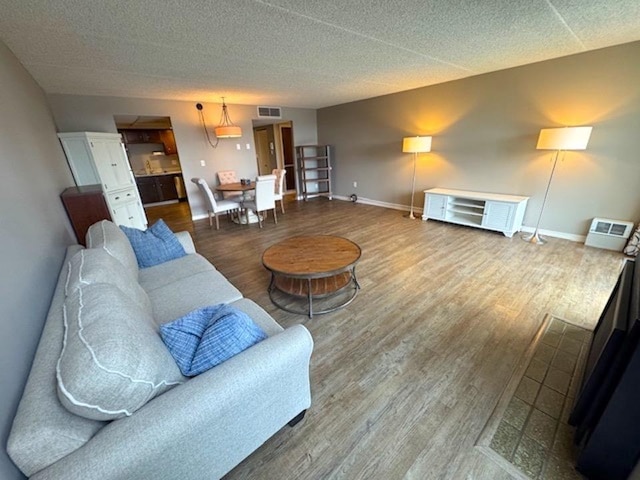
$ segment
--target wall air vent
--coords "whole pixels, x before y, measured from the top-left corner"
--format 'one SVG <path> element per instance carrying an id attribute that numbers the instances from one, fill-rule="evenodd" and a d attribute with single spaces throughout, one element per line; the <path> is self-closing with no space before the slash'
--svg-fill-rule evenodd
<path id="1" fill-rule="evenodd" d="M 282 118 L 281 113 L 281 107 L 258 106 L 257 109 L 258 114 L 258 118 L 273 118 L 278 119 Z"/>
<path id="2" fill-rule="evenodd" d="M 594 218 L 591 224 L 585 243 L 585 245 L 609 250 L 622 251 L 634 227 L 634 223 L 631 222 L 599 218 Z"/>

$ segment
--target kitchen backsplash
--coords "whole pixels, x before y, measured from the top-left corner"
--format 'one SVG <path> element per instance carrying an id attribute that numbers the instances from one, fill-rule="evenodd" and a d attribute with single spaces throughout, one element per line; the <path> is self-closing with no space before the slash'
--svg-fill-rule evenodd
<path id="1" fill-rule="evenodd" d="M 150 173 L 150 169 L 154 171 L 160 170 L 175 171 L 180 171 L 180 166 L 179 159 L 177 154 L 170 155 L 158 154 L 152 152 L 163 152 L 163 144 L 129 144 L 127 147 L 129 160 L 134 174 L 139 174 Z"/>

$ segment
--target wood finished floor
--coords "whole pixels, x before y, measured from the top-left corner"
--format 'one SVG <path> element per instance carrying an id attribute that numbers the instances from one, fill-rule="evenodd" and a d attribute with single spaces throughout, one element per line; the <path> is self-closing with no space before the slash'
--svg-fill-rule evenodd
<path id="1" fill-rule="evenodd" d="M 312 405 L 304 421 L 293 428 L 285 427 L 225 477 L 229 479 L 508 479 L 513 478 L 473 447 L 517 364 L 547 313 L 592 329 L 616 281 L 624 256 L 561 239 L 551 239 L 546 246 L 536 246 L 496 233 L 431 221 L 407 220 L 400 211 L 319 198 L 308 202 L 289 201 L 275 226 L 271 215 L 261 231 L 257 225 L 239 226 L 221 218 L 221 230 L 210 229 L 207 220 L 191 222 L 186 204 L 147 209 L 150 223 L 162 216 L 173 230 L 188 230 L 193 234 L 198 251 L 210 260 L 244 295 L 258 303 L 285 327 L 302 322 L 310 331 L 315 342 L 311 365 Z M 348 308 L 312 319 L 280 311 L 270 303 L 266 289 L 270 276 L 261 264 L 261 254 L 268 246 L 289 236 L 302 234 L 330 234 L 348 237 L 363 248 L 357 275 L 363 290 Z"/>

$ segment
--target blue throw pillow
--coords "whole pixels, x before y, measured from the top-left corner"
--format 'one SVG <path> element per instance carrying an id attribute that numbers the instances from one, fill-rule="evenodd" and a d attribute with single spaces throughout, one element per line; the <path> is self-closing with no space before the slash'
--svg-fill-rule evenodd
<path id="1" fill-rule="evenodd" d="M 164 325 L 160 329 L 161 336 L 184 376 L 195 376 L 223 362 L 268 337 L 263 330 L 255 324 L 247 314 L 229 305 L 220 304 L 197 309 L 187 314 L 181 318 Z"/>
<path id="2" fill-rule="evenodd" d="M 135 228 L 120 226 L 121 230 L 125 233 L 130 242 L 135 253 L 139 268 L 146 268 L 185 256 L 186 252 L 174 233 L 169 228 L 161 218 L 155 224 L 144 231 Z"/>

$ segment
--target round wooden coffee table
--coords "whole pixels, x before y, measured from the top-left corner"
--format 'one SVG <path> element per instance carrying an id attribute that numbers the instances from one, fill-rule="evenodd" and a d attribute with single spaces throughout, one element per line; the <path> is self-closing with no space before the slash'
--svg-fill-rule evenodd
<path id="1" fill-rule="evenodd" d="M 262 260 L 265 268 L 271 272 L 271 280 L 268 291 L 271 301 L 278 307 L 291 313 L 306 314 L 311 318 L 316 314 L 325 314 L 344 307 L 352 302 L 360 288 L 355 273 L 355 267 L 361 255 L 361 248 L 350 240 L 335 236 L 320 235 L 316 236 L 302 236 L 292 237 L 271 246 L 263 254 Z M 296 298 L 307 298 L 308 308 L 303 311 L 289 308 L 276 299 L 274 293 L 277 291 Z M 338 303 L 319 311 L 314 311 L 313 306 L 314 299 L 331 297 L 352 288 L 354 290 Z"/>

